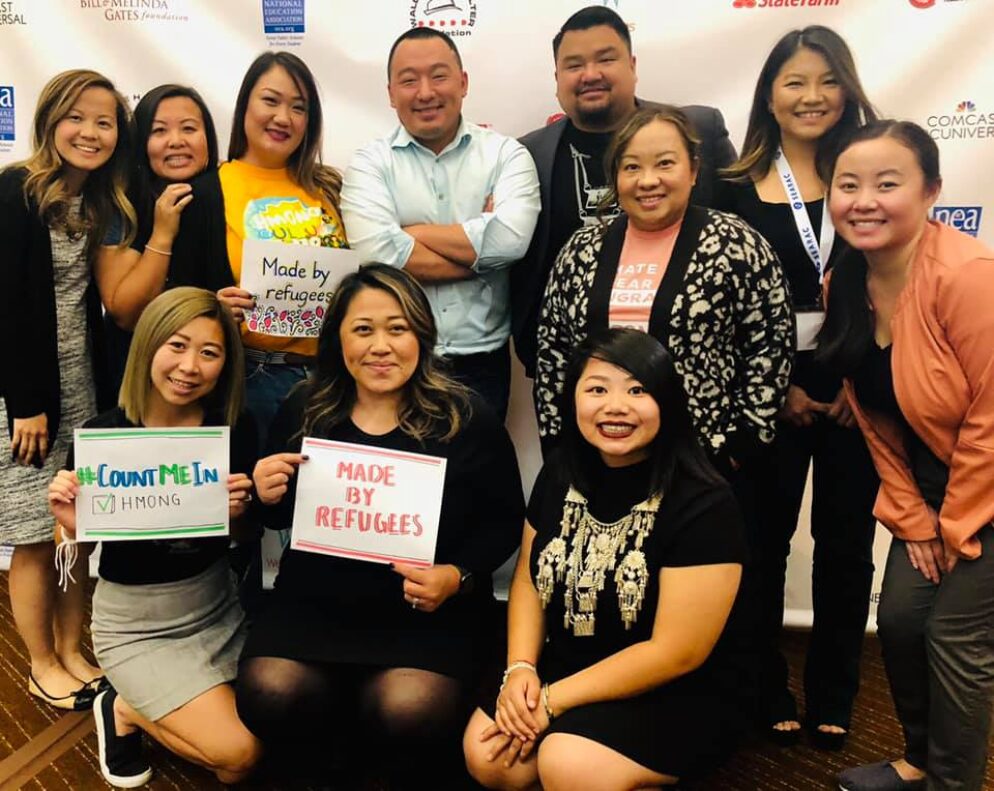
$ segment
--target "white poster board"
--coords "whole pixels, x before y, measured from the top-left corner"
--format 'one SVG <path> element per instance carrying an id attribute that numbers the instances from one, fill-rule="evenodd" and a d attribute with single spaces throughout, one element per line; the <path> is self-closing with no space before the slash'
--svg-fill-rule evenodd
<path id="1" fill-rule="evenodd" d="M 447 460 L 442 458 L 362 445 L 304 437 L 301 453 L 310 457 L 299 469 L 291 543 L 293 549 L 382 563 L 403 563 L 418 566 L 433 565 Z"/>
<path id="2" fill-rule="evenodd" d="M 229 426 L 174 429 L 137 428 L 125 429 L 76 429 L 74 433 L 75 464 L 80 490 L 76 500 L 77 541 L 103 541 L 169 539 L 227 535 L 229 528 L 229 502 L 227 488 L 229 472 Z"/>

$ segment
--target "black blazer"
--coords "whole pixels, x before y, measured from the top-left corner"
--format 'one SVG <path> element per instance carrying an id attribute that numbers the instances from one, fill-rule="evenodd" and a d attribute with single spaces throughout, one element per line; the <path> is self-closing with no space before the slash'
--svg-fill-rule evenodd
<path id="1" fill-rule="evenodd" d="M 0 308 L 8 318 L 7 361 L 0 374 L 0 391 L 7 411 L 8 431 L 12 434 L 13 418 L 29 418 L 42 413 L 47 415 L 50 447 L 57 436 L 61 412 L 59 352 L 57 346 L 56 310 L 52 255 L 49 229 L 39 215 L 38 207 L 26 198 L 23 187 L 27 174 L 26 169 L 14 168 L 0 172 Z M 100 299 L 95 282 L 91 282 L 86 293 L 87 315 L 98 407 L 103 409 L 114 400 L 106 385 Z"/>
<path id="2" fill-rule="evenodd" d="M 556 153 L 568 119 L 562 119 L 529 133 L 519 140 L 530 152 L 535 162 L 539 177 L 542 208 L 527 254 L 511 269 L 512 330 L 516 352 L 530 377 L 534 376 L 536 348 L 536 333 L 542 298 L 551 268 L 559 251 L 549 249 L 551 230 L 551 184 Z M 716 171 L 733 163 L 737 157 L 720 111 L 711 107 L 695 105 L 681 108 L 687 115 L 700 139 L 700 172 L 690 197 L 690 204 L 707 207 L 713 206 L 720 182 Z M 656 103 L 635 98 L 638 109 L 657 107 Z"/>

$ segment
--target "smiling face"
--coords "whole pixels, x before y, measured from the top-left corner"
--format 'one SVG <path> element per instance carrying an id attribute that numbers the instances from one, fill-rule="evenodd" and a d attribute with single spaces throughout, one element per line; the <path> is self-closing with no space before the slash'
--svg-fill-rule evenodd
<path id="1" fill-rule="evenodd" d="M 853 247 L 866 253 L 868 257 L 895 252 L 915 243 L 924 230 L 929 210 L 938 196 L 940 185 L 927 185 L 920 165 L 913 151 L 892 137 L 885 136 L 855 143 L 842 152 L 836 163 L 829 198 L 829 208 L 837 232 Z"/>
<path id="2" fill-rule="evenodd" d="M 563 35 L 556 59 L 557 98 L 564 112 L 578 128 L 588 131 L 611 131 L 635 111 L 636 62 L 619 33 L 607 25 L 597 25 L 585 30 L 568 31 Z"/>
<path id="3" fill-rule="evenodd" d="M 176 332 L 155 352 L 150 365 L 152 410 L 181 415 L 192 409 L 200 409 L 198 402 L 213 391 L 224 369 L 225 349 L 223 329 L 217 319 L 201 316 L 191 321 Z"/>
<path id="4" fill-rule="evenodd" d="M 468 77 L 461 68 L 455 54 L 443 40 L 433 37 L 424 39 L 406 39 L 396 46 L 391 64 L 388 90 L 391 106 L 397 111 L 398 119 L 412 137 L 437 154 L 443 150 L 454 138 L 460 122 L 462 102 L 468 91 Z"/>
<path id="5" fill-rule="evenodd" d="M 378 288 L 363 288 L 353 296 L 339 329 L 344 364 L 356 383 L 357 398 L 361 401 L 384 396 L 398 397 L 416 369 L 419 359 L 419 342 L 398 301 L 390 293 Z"/>
<path id="6" fill-rule="evenodd" d="M 667 121 L 656 120 L 649 123 L 633 135 L 628 145 L 620 155 L 616 186 L 619 205 L 636 228 L 643 231 L 655 231 L 664 229 L 681 220 L 689 204 L 690 194 L 697 176 L 697 163 L 691 162 L 685 141 L 675 125 Z"/>
<path id="7" fill-rule="evenodd" d="M 205 130 L 203 115 L 197 103 L 187 96 L 176 96 L 163 99 L 156 108 L 147 143 L 147 154 L 151 171 L 158 177 L 168 182 L 181 182 L 188 181 L 207 167 L 208 159 L 208 143 Z"/>
<path id="8" fill-rule="evenodd" d="M 782 138 L 810 141 L 817 140 L 836 125 L 841 118 L 845 107 L 845 94 L 829 64 L 823 55 L 814 50 L 802 47 L 783 64 L 773 81 L 769 103 L 769 108 L 780 128 Z"/>
<path id="9" fill-rule="evenodd" d="M 107 163 L 113 155 L 118 140 L 117 103 L 112 92 L 102 87 L 91 87 L 81 92 L 77 100 L 69 111 L 57 124 L 54 131 L 54 145 L 63 162 L 63 167 L 68 181 L 78 188 L 89 174 Z"/>
<path id="10" fill-rule="evenodd" d="M 247 148 L 241 159 L 248 164 L 271 169 L 283 168 L 303 141 L 306 133 L 309 99 L 283 66 L 274 65 L 260 76 L 251 90 L 245 111 L 244 126 Z"/>
<path id="11" fill-rule="evenodd" d="M 659 432 L 660 416 L 658 404 L 628 371 L 599 359 L 591 358 L 586 365 L 577 384 L 575 395 L 577 425 L 583 438 L 596 448 L 605 464 L 610 467 L 620 467 L 636 463 L 648 457 L 651 445 Z"/>

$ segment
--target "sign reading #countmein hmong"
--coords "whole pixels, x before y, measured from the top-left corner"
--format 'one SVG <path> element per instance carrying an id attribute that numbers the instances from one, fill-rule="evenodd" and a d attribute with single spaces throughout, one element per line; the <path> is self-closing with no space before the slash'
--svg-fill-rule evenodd
<path id="1" fill-rule="evenodd" d="M 444 458 L 327 440 L 304 438 L 301 451 L 310 458 L 299 467 L 291 542 L 293 549 L 381 563 L 405 563 L 420 566 L 431 566 L 434 560 L 446 466 Z"/>
<path id="2" fill-rule="evenodd" d="M 229 502 L 227 488 L 229 469 L 229 427 L 194 428 L 76 429 L 74 441 L 76 472 L 81 487 L 76 499 L 77 541 L 99 541 L 173 539 L 228 535 Z"/>
<path id="3" fill-rule="evenodd" d="M 241 287 L 252 293 L 255 299 L 255 309 L 246 312 L 245 323 L 251 331 L 280 337 L 318 337 L 329 300 L 343 277 L 359 268 L 359 255 L 355 250 L 300 244 L 289 244 L 278 241 L 246 239 L 243 245 L 241 276 Z"/>

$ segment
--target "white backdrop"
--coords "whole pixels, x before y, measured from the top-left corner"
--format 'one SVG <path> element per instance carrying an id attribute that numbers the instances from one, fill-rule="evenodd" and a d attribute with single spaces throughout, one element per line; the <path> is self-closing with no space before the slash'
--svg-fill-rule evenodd
<path id="1" fill-rule="evenodd" d="M 143 92 L 165 81 L 191 84 L 203 94 L 215 116 L 224 154 L 233 103 L 244 69 L 266 47 L 291 49 L 310 65 L 320 84 L 326 121 L 324 153 L 327 162 L 343 168 L 355 147 L 389 130 L 396 121 L 385 94 L 385 60 L 391 41 L 412 24 L 429 24 L 454 34 L 471 80 L 465 115 L 515 137 L 535 128 L 560 109 L 555 102 L 551 40 L 563 19 L 588 2 L 581 0 L 151 0 L 0 0 L 0 167 L 28 153 L 30 123 L 37 94 L 50 75 L 67 68 L 90 67 L 107 74 L 134 103 Z M 813 23 L 827 24 L 845 36 L 854 52 L 867 93 L 884 114 L 912 119 L 932 130 L 941 145 L 946 186 L 939 203 L 944 218 L 994 244 L 990 221 L 982 222 L 994 200 L 994 71 L 988 55 L 994 19 L 993 0 L 602 0 L 630 23 L 638 65 L 640 95 L 653 100 L 714 105 L 723 111 L 735 144 L 740 145 L 756 76 L 772 44 L 787 30 Z M 788 581 L 788 621 L 801 624 L 810 621 L 810 545 L 805 518 L 795 540 Z M 539 464 L 527 382 L 516 376 L 510 422 L 528 487 Z M 878 531 L 878 560 L 885 545 L 885 533 Z"/>

